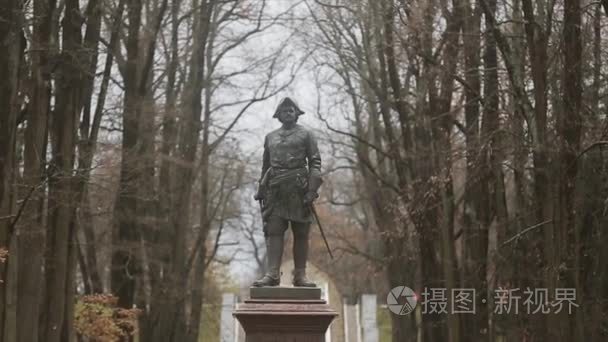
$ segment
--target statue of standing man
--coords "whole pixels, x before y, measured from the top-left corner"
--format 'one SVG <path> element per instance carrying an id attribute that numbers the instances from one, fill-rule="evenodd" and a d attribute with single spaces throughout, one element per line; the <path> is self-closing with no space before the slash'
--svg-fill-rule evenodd
<path id="1" fill-rule="evenodd" d="M 294 261 L 293 286 L 313 287 L 317 285 L 306 278 L 306 267 L 309 245 L 309 232 L 312 219 L 311 205 L 318 196 L 317 192 L 322 182 L 320 175 L 321 159 L 316 140 L 311 131 L 297 124 L 298 117 L 305 113 L 287 96 L 280 103 L 273 117 L 282 122 L 282 127 L 271 132 L 265 137 L 261 180 L 255 199 L 261 202 L 267 251 L 267 272 L 261 279 L 254 281 L 253 286 L 279 286 L 281 274 L 280 269 L 283 251 L 284 233 L 290 225 L 294 238 L 293 253 Z"/>

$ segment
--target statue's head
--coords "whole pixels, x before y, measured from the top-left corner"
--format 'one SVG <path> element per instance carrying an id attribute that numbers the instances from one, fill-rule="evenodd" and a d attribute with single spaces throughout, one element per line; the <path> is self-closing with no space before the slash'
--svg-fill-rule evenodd
<path id="1" fill-rule="evenodd" d="M 286 97 L 281 101 L 276 110 L 272 118 L 276 118 L 283 123 L 297 122 L 299 116 L 305 113 L 299 108 L 295 102 L 288 97 Z"/>

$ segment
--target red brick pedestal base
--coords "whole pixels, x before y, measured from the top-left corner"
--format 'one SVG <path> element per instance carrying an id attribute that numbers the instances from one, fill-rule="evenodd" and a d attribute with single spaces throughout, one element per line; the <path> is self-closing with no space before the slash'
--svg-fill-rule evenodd
<path id="1" fill-rule="evenodd" d="M 248 300 L 238 305 L 236 310 L 233 314 L 244 328 L 247 342 L 325 342 L 324 336 L 330 324 L 337 314 L 324 300 L 316 299 L 288 299 L 258 298 Z M 285 288 L 276 289 L 283 292 Z M 280 295 L 276 297 L 286 297 Z"/>

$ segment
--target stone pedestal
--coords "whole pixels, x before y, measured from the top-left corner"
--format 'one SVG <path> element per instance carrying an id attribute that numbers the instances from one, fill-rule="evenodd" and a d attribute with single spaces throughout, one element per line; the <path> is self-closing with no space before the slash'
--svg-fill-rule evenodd
<path id="1" fill-rule="evenodd" d="M 247 342 L 325 342 L 325 332 L 337 314 L 321 297 L 321 290 L 316 288 L 269 287 L 250 289 L 251 298 L 238 305 L 234 315 L 244 328 Z"/>

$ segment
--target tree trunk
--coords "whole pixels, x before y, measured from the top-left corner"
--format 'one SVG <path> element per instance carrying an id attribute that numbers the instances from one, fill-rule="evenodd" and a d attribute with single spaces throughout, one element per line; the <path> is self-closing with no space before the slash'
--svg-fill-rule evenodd
<path id="1" fill-rule="evenodd" d="M 0 111 L 4 114 L 0 116 L 0 248 L 16 255 L 17 250 L 10 250 L 9 246 L 14 225 L 14 192 L 15 146 L 17 126 L 17 119 L 20 105 L 18 104 L 19 72 L 25 47 L 25 39 L 22 32 L 22 12 L 24 1 L 20 0 L 8 0 L 1 3 L 0 8 L 3 18 L 0 22 L 0 47 L 2 51 L 0 56 Z M 6 292 L 9 286 L 0 286 L 0 336 L 7 337 L 7 333 L 15 328 L 5 324 L 6 315 L 9 308 L 8 303 L 10 294 Z M 7 279 L 7 263 L 0 263 L 0 278 L 15 283 L 16 279 Z"/>
<path id="2" fill-rule="evenodd" d="M 200 40 L 201 48 L 198 55 L 193 56 L 193 67 L 194 79 L 193 86 L 195 93 L 191 101 L 192 117 L 197 119 L 198 123 L 202 117 L 202 132 L 200 170 L 200 204 L 199 229 L 193 251 L 198 254 L 191 256 L 195 260 L 193 271 L 192 295 L 190 300 L 191 312 L 188 318 L 188 327 L 187 342 L 198 342 L 203 299 L 203 283 L 207 264 L 206 245 L 207 237 L 211 229 L 211 221 L 209 211 L 210 196 L 209 191 L 210 146 L 211 108 L 211 75 L 209 69 L 212 53 L 211 22 L 215 5 L 214 1 L 203 0 L 200 12 Z M 193 142 L 198 140 L 198 133 L 192 137 Z M 201 97 L 204 91 L 204 98 Z M 190 272 L 186 268 L 185 272 Z"/>
<path id="3" fill-rule="evenodd" d="M 453 11 L 447 15 L 445 36 L 447 36 L 443 54 L 443 71 L 439 81 L 440 92 L 438 100 L 438 111 L 434 113 L 436 129 L 433 134 L 435 137 L 433 149 L 439 157 L 435 166 L 440 180 L 439 191 L 440 209 L 437 214 L 440 217 L 443 273 L 445 278 L 445 287 L 449 293 L 458 288 L 457 275 L 458 266 L 454 246 L 454 196 L 452 174 L 452 146 L 451 135 L 454 119 L 452 115 L 452 102 L 454 90 L 454 76 L 456 72 L 459 50 L 460 32 L 463 24 L 464 8 L 463 2 L 459 0 L 453 0 Z M 449 314 L 447 317 L 448 341 L 457 342 L 461 337 L 460 316 Z"/>
<path id="4" fill-rule="evenodd" d="M 126 72 L 124 81 L 125 85 L 123 123 L 123 131 L 121 153 L 122 153 L 119 186 L 114 212 L 117 229 L 113 229 L 112 244 L 112 268 L 111 283 L 112 293 L 118 297 L 118 306 L 125 308 L 131 308 L 135 302 L 135 291 L 136 281 L 140 276 L 140 233 L 137 229 L 136 215 L 137 201 L 137 183 L 140 173 L 136 157 L 136 149 L 139 138 L 138 124 L 141 101 L 139 97 L 139 79 L 138 66 L 141 61 L 139 39 L 142 11 L 142 0 L 135 0 L 127 2 L 127 12 L 129 24 L 126 47 L 127 51 Z"/>
<path id="5" fill-rule="evenodd" d="M 51 38 L 51 22 L 55 8 L 55 1 L 34 1 L 34 23 L 31 60 L 32 76 L 32 103 L 30 104 L 25 133 L 24 164 L 24 170 L 23 177 L 26 188 L 25 192 L 31 194 L 24 210 L 24 223 L 19 239 L 19 254 L 24 257 L 19 267 L 18 322 L 18 341 L 23 342 L 37 341 L 39 333 L 38 326 L 38 320 L 32 320 L 31 317 L 39 317 L 40 309 L 43 253 L 44 249 L 44 229 L 45 219 L 43 221 L 45 193 L 44 178 L 46 159 L 48 122 L 51 92 L 51 85 L 49 72 L 44 71 L 49 69 L 48 61 Z"/>
<path id="6" fill-rule="evenodd" d="M 172 247 L 176 237 L 174 231 L 177 227 L 178 218 L 180 213 L 175 211 L 177 197 L 183 192 L 176 189 L 176 183 L 181 180 L 176 177 L 177 164 L 174 160 L 177 156 L 176 148 L 178 125 L 177 119 L 179 111 L 177 104 L 177 97 L 179 93 L 176 77 L 179 64 L 178 56 L 179 12 L 181 0 L 173 0 L 171 7 L 171 17 L 172 21 L 170 50 L 166 54 L 168 62 L 165 110 L 162 127 L 162 144 L 160 150 L 159 194 L 164 194 L 159 198 L 160 216 L 158 223 L 158 231 L 146 237 L 148 248 L 148 256 L 150 260 L 148 264 L 151 292 L 151 298 L 150 309 L 145 320 L 146 328 L 141 330 L 141 339 L 147 341 L 170 341 L 176 312 L 172 291 L 170 280 L 172 275 L 162 275 L 161 270 L 169 270 L 172 265 Z"/>
<path id="7" fill-rule="evenodd" d="M 98 52 L 98 45 L 100 38 L 102 9 L 99 0 L 89 1 L 86 12 L 87 20 L 87 28 L 85 33 L 83 58 L 86 62 L 87 71 L 83 80 L 83 111 L 80 123 L 80 134 L 78 146 L 78 159 L 76 192 L 78 196 L 77 201 L 80 205 L 79 216 L 76 220 L 76 226 L 83 231 L 85 242 L 85 249 L 81 266 L 85 268 L 83 272 L 83 281 L 88 284 L 89 292 L 96 293 L 102 293 L 103 291 L 97 258 L 96 243 L 89 197 L 88 185 L 91 174 L 92 161 L 96 148 L 98 134 L 102 113 L 102 109 L 105 104 L 105 94 L 113 57 L 111 53 L 107 54 L 100 92 L 97 99 L 97 104 L 93 114 L 92 123 L 91 118 L 95 74 L 97 70 Z M 125 0 L 121 0 L 117 8 L 118 16 L 114 16 L 110 46 L 114 45 L 117 39 L 115 31 L 120 24 Z"/>
<path id="8" fill-rule="evenodd" d="M 467 160 L 465 187 L 465 197 L 463 217 L 463 231 L 462 246 L 463 250 L 462 281 L 463 287 L 479 289 L 476 293 L 476 314 L 463 321 L 463 340 L 473 342 L 484 340 L 484 331 L 487 331 L 487 306 L 481 302 L 488 296 L 482 291 L 485 280 L 485 259 L 479 260 L 477 254 L 483 253 L 483 245 L 480 252 L 479 247 L 484 243 L 480 213 L 482 208 L 481 198 L 482 192 L 480 170 L 481 159 L 479 150 L 482 145 L 479 136 L 481 119 L 479 102 L 481 98 L 480 55 L 481 48 L 480 35 L 480 12 L 478 8 L 473 9 L 469 0 L 466 0 L 466 17 L 463 31 L 465 66 L 465 79 L 468 86 L 465 89 L 466 160 Z"/>
<path id="9" fill-rule="evenodd" d="M 83 64 L 80 55 L 82 44 L 81 30 L 82 18 L 77 0 L 67 0 L 63 22 L 61 66 L 57 75 L 57 87 L 56 106 L 52 116 L 52 149 L 51 174 L 49 180 L 49 215 L 47 231 L 46 264 L 46 292 L 47 296 L 44 306 L 43 316 L 45 319 L 43 329 L 43 340 L 50 342 L 69 341 L 73 335 L 73 304 L 75 245 L 74 219 L 76 205 L 72 172 L 74 164 L 78 117 L 82 108 L 81 101 L 82 97 L 81 90 L 83 71 L 78 67 Z"/>
<path id="10" fill-rule="evenodd" d="M 504 149 L 502 145 L 499 112 L 499 101 L 498 54 L 496 40 L 493 35 L 488 35 L 486 41 L 486 49 L 484 53 L 484 106 L 482 122 L 482 140 L 485 148 L 481 148 L 481 160 L 482 166 L 480 170 L 483 191 L 479 198 L 482 202 L 480 217 L 482 228 L 480 232 L 480 243 L 483 244 L 479 253 L 480 260 L 478 272 L 481 292 L 479 300 L 485 299 L 487 303 L 492 303 L 494 290 L 501 274 L 497 264 L 497 245 L 490 246 L 490 241 L 500 244 L 505 234 L 507 219 L 504 180 L 502 169 L 502 161 L 503 157 L 500 151 Z M 482 318 L 485 329 L 489 332 L 489 312 L 494 306 L 487 304 L 482 311 Z M 496 12 L 496 1 L 491 1 L 489 5 L 492 11 Z M 490 229 L 494 230 L 495 239 L 490 239 Z M 494 270 L 489 274 L 488 270 Z"/>
<path id="11" fill-rule="evenodd" d="M 141 339 L 147 341 L 170 341 L 176 308 L 174 304 L 170 280 L 171 275 L 162 275 L 161 270 L 169 270 L 172 264 L 172 245 L 175 241 L 174 229 L 176 230 L 179 214 L 175 209 L 177 196 L 182 193 L 176 189 L 176 184 L 179 180 L 176 176 L 177 163 L 173 162 L 177 155 L 176 149 L 178 126 L 177 119 L 179 111 L 177 104 L 177 97 L 179 93 L 176 77 L 179 64 L 178 56 L 179 12 L 181 0 L 173 0 L 171 6 L 171 16 L 172 22 L 170 51 L 166 52 L 168 62 L 165 110 L 162 127 L 162 143 L 160 151 L 159 193 L 164 194 L 159 198 L 160 216 L 158 223 L 158 231 L 151 235 L 146 237 L 148 248 L 148 256 L 150 260 L 148 264 L 151 292 L 151 300 L 149 314 L 145 317 L 146 329 L 141 330 Z"/>
<path id="12" fill-rule="evenodd" d="M 582 49 L 581 26 L 581 0 L 565 0 L 564 7 L 564 20 L 563 33 L 564 49 L 563 80 L 562 87 L 564 92 L 563 101 L 563 112 L 558 112 L 556 125 L 559 138 L 559 180 L 557 186 L 558 193 L 555 202 L 555 215 L 554 219 L 556 230 L 553 242 L 556 253 L 555 264 L 549 265 L 557 271 L 556 288 L 577 288 L 577 298 L 586 296 L 582 291 L 579 257 L 580 245 L 580 227 L 576 227 L 574 199 L 576 195 L 576 181 L 578 170 L 578 154 L 580 149 L 582 124 Z M 580 316 L 583 310 L 576 310 L 573 315 L 564 310 L 557 317 L 556 341 L 563 341 L 584 340 L 580 326 L 577 321 L 582 323 Z"/>

